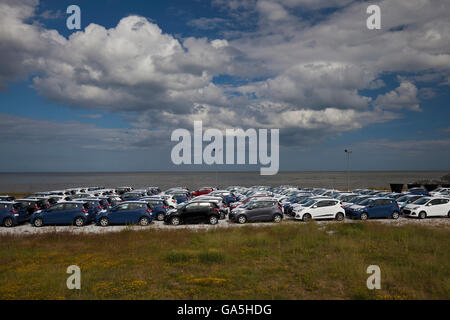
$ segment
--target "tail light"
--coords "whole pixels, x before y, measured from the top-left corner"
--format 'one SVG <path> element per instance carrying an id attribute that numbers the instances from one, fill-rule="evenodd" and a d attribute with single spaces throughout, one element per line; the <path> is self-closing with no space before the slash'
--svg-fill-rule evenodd
<path id="1" fill-rule="evenodd" d="M 85 209 L 80 210 L 84 213 L 88 213 L 88 211 L 89 210 Z"/>
<path id="2" fill-rule="evenodd" d="M 34 206 L 35 211 L 36 210 L 40 210 L 40 207 L 38 206 Z"/>
<path id="3" fill-rule="evenodd" d="M 98 209 L 104 209 L 104 207 L 102 206 L 98 206 Z"/>
<path id="4" fill-rule="evenodd" d="M 344 207 L 345 206 L 341 205 L 341 208 L 344 209 Z"/>
<path id="5" fill-rule="evenodd" d="M 151 213 L 153 211 L 150 209 L 146 209 L 147 214 L 148 213 Z"/>
<path id="6" fill-rule="evenodd" d="M 168 209 L 168 206 L 165 206 L 164 204 L 163 209 Z"/>
<path id="7" fill-rule="evenodd" d="M 219 208 L 215 208 L 213 209 L 217 212 L 219 212 Z"/>
<path id="8" fill-rule="evenodd" d="M 11 209 L 10 212 L 14 214 L 18 213 L 18 210 L 14 209 Z"/>

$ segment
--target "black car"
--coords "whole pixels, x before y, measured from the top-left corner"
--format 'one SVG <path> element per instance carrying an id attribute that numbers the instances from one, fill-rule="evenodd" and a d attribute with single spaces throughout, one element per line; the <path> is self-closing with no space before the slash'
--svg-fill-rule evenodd
<path id="1" fill-rule="evenodd" d="M 251 201 L 245 205 L 234 209 L 230 212 L 229 217 L 230 220 L 242 224 L 248 221 L 268 221 L 281 222 L 283 218 L 282 208 L 280 203 L 276 200 L 267 200 L 257 200 Z"/>
<path id="2" fill-rule="evenodd" d="M 215 203 L 206 201 L 204 202 L 196 202 L 188 203 L 176 209 L 172 210 L 168 212 L 164 219 L 165 222 L 174 225 L 178 225 L 182 223 L 197 223 L 206 222 L 213 225 L 217 224 L 220 218 L 219 207 Z"/>
<path id="3" fill-rule="evenodd" d="M 225 219 L 228 212 L 226 205 L 224 203 L 223 199 L 219 197 L 207 197 L 198 199 L 195 198 L 188 203 L 205 202 L 210 202 L 214 203 L 218 206 L 219 210 L 219 216 L 221 220 Z"/>

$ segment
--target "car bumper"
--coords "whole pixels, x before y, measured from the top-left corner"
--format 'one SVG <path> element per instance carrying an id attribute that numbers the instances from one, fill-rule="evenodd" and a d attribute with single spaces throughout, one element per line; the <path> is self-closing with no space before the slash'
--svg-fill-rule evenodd
<path id="1" fill-rule="evenodd" d="M 402 209 L 401 213 L 403 213 L 401 214 L 407 217 L 418 217 L 418 212 L 414 210 L 406 209 Z"/>

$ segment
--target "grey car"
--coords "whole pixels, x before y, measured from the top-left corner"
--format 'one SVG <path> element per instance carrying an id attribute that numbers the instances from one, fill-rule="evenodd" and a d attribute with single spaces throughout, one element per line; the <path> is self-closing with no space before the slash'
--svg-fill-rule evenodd
<path id="1" fill-rule="evenodd" d="M 251 201 L 245 205 L 234 209 L 230 212 L 229 217 L 231 221 L 243 224 L 247 222 L 262 221 L 268 221 L 281 222 L 283 218 L 282 208 L 280 203 L 276 200 L 257 200 Z"/>

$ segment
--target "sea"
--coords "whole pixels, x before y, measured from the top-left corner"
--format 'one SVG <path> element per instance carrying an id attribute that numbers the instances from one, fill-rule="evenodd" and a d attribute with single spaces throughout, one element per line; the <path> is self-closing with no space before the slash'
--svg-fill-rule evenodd
<path id="1" fill-rule="evenodd" d="M 263 185 L 275 186 L 280 185 L 292 185 L 300 187 L 318 187 L 345 190 L 359 188 L 375 188 L 384 189 L 389 188 L 389 183 L 411 183 L 422 180 L 438 180 L 449 172 L 447 171 L 319 171 L 309 171 L 281 172 L 272 176 L 261 176 L 259 171 L 249 172 L 231 172 L 227 171 L 203 172 L 84 172 L 22 173 L 0 173 L 0 194 L 11 193 L 20 193 L 58 190 L 75 187 L 103 186 L 107 187 L 130 186 L 136 188 L 159 186 L 162 190 L 177 186 L 187 187 L 191 190 L 204 186 L 224 187 L 236 185 L 244 186 Z"/>

